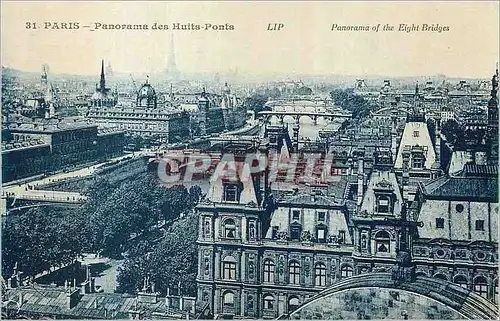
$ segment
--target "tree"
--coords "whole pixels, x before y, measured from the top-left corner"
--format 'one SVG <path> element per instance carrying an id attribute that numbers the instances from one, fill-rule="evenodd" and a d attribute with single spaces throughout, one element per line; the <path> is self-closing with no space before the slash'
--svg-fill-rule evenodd
<path id="1" fill-rule="evenodd" d="M 360 96 L 355 94 L 353 89 L 334 89 L 330 94 L 335 104 L 351 112 L 354 119 L 364 118 L 368 116 L 372 107 L 364 98 Z"/>
<path id="2" fill-rule="evenodd" d="M 452 119 L 448 119 L 442 126 L 441 130 L 442 134 L 446 137 L 446 141 L 450 143 L 451 145 L 456 146 L 460 146 L 464 144 L 465 140 L 465 136 L 463 128 L 458 123 L 458 122 Z"/>
<path id="3" fill-rule="evenodd" d="M 266 110 L 265 105 L 267 103 L 269 96 L 264 94 L 255 94 L 251 96 L 246 98 L 244 102 L 244 106 L 248 109 L 246 110 L 251 110 L 257 113 L 258 112 Z"/>
<path id="4" fill-rule="evenodd" d="M 149 276 L 151 282 L 154 282 L 157 290 L 164 294 L 167 288 L 176 286 L 180 283 L 183 289 L 183 293 L 191 295 L 196 295 L 196 276 L 198 265 L 196 240 L 198 236 L 198 216 L 194 211 L 190 211 L 185 217 L 177 221 L 166 231 L 164 236 L 158 243 L 154 244 L 146 242 L 139 243 L 135 248 L 131 250 L 124 263 L 119 267 L 119 271 L 117 279 L 118 283 L 117 292 L 133 293 L 142 287 L 142 283 L 145 278 Z"/>
<path id="5" fill-rule="evenodd" d="M 2 231 L 2 274 L 9 278 L 13 271 L 13 267 L 17 263 L 20 271 L 29 276 L 33 276 L 41 272 L 48 270 L 52 267 L 71 263 L 82 253 L 84 236 L 82 227 L 84 223 L 81 212 L 55 208 L 41 207 L 30 209 L 23 213 L 6 217 Z"/>

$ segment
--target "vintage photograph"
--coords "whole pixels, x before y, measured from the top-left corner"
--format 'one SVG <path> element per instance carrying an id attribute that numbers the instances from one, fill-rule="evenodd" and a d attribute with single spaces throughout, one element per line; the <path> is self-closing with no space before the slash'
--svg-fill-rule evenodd
<path id="1" fill-rule="evenodd" d="M 498 122 L 499 2 L 299 1 L 77 1 L 1 1 L 1 105 L 2 109 L 1 162 L 1 318 L 8 319 L 191 319 L 445 320 L 498 318 L 499 163 Z"/>

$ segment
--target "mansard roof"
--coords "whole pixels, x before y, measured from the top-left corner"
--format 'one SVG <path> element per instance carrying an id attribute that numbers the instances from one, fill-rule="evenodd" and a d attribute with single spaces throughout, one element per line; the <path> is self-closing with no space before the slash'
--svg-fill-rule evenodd
<path id="1" fill-rule="evenodd" d="M 488 202 L 498 202 L 498 182 L 496 177 L 456 177 L 442 176 L 425 184 L 420 183 L 421 189 L 426 199 L 460 200 L 470 200 Z"/>
<path id="2" fill-rule="evenodd" d="M 337 207 L 343 204 L 335 202 L 334 198 L 326 196 L 321 195 L 307 194 L 300 194 L 285 200 L 279 201 L 280 205 L 285 205 L 301 207 L 315 206 L 316 207 Z"/>

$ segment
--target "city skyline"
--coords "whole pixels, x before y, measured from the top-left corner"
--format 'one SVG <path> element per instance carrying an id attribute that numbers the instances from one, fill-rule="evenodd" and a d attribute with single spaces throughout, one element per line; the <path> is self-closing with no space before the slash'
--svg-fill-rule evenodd
<path id="1" fill-rule="evenodd" d="M 52 74 L 96 75 L 96 62 L 103 58 L 112 63 L 115 72 L 130 73 L 163 73 L 168 65 L 172 33 L 175 38 L 175 53 L 177 69 L 186 74 L 224 72 L 237 70 L 240 76 L 264 76 L 280 74 L 362 76 L 417 77 L 444 74 L 449 77 L 478 78 L 489 78 L 498 58 L 498 2 L 468 3 L 314 3 L 238 3 L 238 9 L 229 3 L 216 4 L 212 3 L 111 3 L 107 2 L 79 3 L 54 2 L 47 6 L 36 3 L 25 4 L 6 2 L 2 4 L 2 66 L 29 72 L 38 72 L 44 63 L 50 64 Z M 110 23 L 152 24 L 156 23 L 172 25 L 177 22 L 188 24 L 232 24 L 235 31 L 194 31 L 168 30 L 92 31 L 82 28 L 72 31 L 40 29 L 44 21 L 63 21 L 77 21 L 81 24 Z M 407 23 L 438 23 L 451 29 L 447 32 L 400 32 L 372 33 L 331 31 L 332 23 L 347 25 L 377 25 Z M 283 31 L 266 31 L 267 24 L 280 22 L 285 24 Z M 40 25 L 38 30 L 25 30 L 24 21 L 35 21 Z"/>

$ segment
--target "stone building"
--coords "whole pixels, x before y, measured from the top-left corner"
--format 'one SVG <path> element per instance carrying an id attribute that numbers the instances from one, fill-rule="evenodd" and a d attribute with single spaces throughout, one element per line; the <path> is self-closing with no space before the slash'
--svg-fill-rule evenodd
<path id="1" fill-rule="evenodd" d="M 135 104 L 130 106 L 118 105 L 111 107 L 90 108 L 86 117 L 101 128 L 111 128 L 123 131 L 133 135 L 144 137 L 156 137 L 162 142 L 166 143 L 179 142 L 189 137 L 190 133 L 189 123 L 190 119 L 188 113 L 171 109 L 159 104 L 156 92 L 147 78 L 146 81 L 137 92 Z"/>
<path id="2" fill-rule="evenodd" d="M 361 280 L 356 286 L 366 289 L 375 285 L 398 288 L 404 284 L 412 294 L 408 297 L 433 296 L 429 292 L 435 278 L 447 285 L 449 296 L 468 296 L 481 302 L 480 310 L 490 317 L 497 299 L 497 248 L 498 184 L 487 174 L 496 172 L 490 168 L 472 168 L 464 173 L 462 178 L 439 177 L 433 181 L 431 177 L 417 183 L 416 196 L 410 207 L 404 196 L 406 190 L 398 180 L 398 173 L 385 159 L 375 160 L 366 173 L 362 157 L 358 161 L 356 198 L 350 200 L 351 176 L 357 177 L 350 169 L 346 179 L 335 183 L 341 192 L 329 193 L 328 188 L 300 185 L 288 192 L 269 187 L 267 171 L 256 174 L 249 180 L 238 179 L 234 181 L 220 179 L 212 181 L 205 202 L 198 205 L 200 228 L 199 232 L 198 302 L 208 304 L 215 317 L 236 317 L 275 318 L 293 315 L 293 311 L 307 305 L 327 289 L 334 289 Z M 260 145 L 253 148 L 264 151 L 271 146 L 263 139 Z M 468 221 L 455 216 L 457 209 L 468 214 Z M 457 311 L 462 308 L 449 305 L 450 310 Z M 445 310 L 442 315 L 456 315 Z M 450 228 L 450 215 L 455 223 Z M 461 293 L 463 286 L 468 288 L 466 293 Z"/>
<path id="3" fill-rule="evenodd" d="M 441 279 L 458 284 L 463 287 L 474 291 L 491 301 L 498 304 L 498 167 L 490 165 L 479 165 L 467 164 L 459 174 L 452 177 L 448 176 L 443 176 L 427 183 L 419 183 L 415 204 L 411 206 L 410 214 L 424 225 L 417 230 L 417 237 L 412 245 L 413 255 L 417 274 Z"/>
<path id="4" fill-rule="evenodd" d="M 13 122 L 4 125 L 2 136 L 3 140 L 2 159 L 3 182 L 15 180 L 35 175 L 58 171 L 73 166 L 104 160 L 110 157 L 121 155 L 123 148 L 123 132 L 117 131 L 100 131 L 97 126 L 77 117 L 37 119 L 18 118 Z"/>

